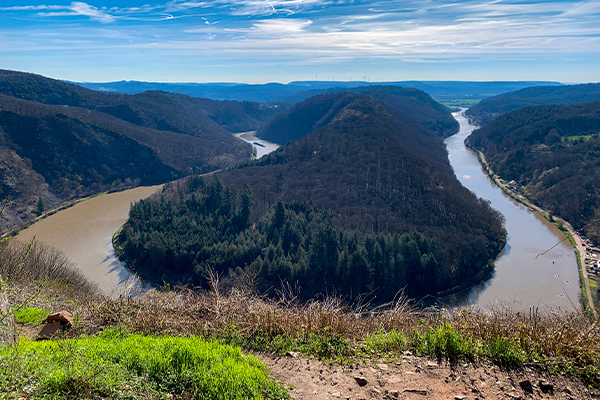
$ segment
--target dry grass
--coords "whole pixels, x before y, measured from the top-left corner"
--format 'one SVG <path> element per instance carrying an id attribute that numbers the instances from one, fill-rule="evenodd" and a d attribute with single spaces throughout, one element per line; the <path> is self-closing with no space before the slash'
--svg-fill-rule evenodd
<path id="1" fill-rule="evenodd" d="M 0 242 L 0 274 L 10 286 L 23 285 L 22 284 L 54 287 L 74 297 L 93 297 L 99 295 L 99 290 L 96 284 L 91 283 L 61 251 L 38 242 L 24 243 L 11 238 Z"/>
<path id="2" fill-rule="evenodd" d="M 226 294 L 221 294 L 218 287 L 209 292 L 186 290 L 159 291 L 151 290 L 138 297 L 123 296 L 87 305 L 80 310 L 81 324 L 72 334 L 94 334 L 109 326 L 118 327 L 126 331 L 146 334 L 183 336 L 196 335 L 211 337 L 248 348 L 278 352 L 295 351 L 324 358 L 343 359 L 362 356 L 391 357 L 408 350 L 425 355 L 446 358 L 452 361 L 464 360 L 490 362 L 509 367 L 520 367 L 527 364 L 541 369 L 572 374 L 596 387 L 600 387 L 600 326 L 581 313 L 541 312 L 534 308 L 527 313 L 517 312 L 504 308 L 486 310 L 464 309 L 450 311 L 420 310 L 412 307 L 404 300 L 372 309 L 366 306 L 348 306 L 338 299 L 330 298 L 301 303 L 289 291 L 283 290 L 277 298 L 268 298 L 248 291 L 232 290 Z"/>

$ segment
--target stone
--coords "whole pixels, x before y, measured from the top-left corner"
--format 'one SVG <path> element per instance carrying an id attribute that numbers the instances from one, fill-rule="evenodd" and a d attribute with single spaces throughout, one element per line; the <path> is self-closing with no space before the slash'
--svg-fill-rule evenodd
<path id="1" fill-rule="evenodd" d="M 387 364 L 377 364 L 377 367 L 382 370 L 388 370 L 389 368 Z"/>
<path id="2" fill-rule="evenodd" d="M 533 393 L 533 386 L 531 382 L 532 381 L 526 380 L 519 382 L 520 387 L 525 391 L 531 393 Z"/>
<path id="3" fill-rule="evenodd" d="M 37 336 L 36 340 L 48 340 L 53 338 L 59 331 L 70 328 L 74 323 L 73 317 L 71 313 L 63 310 L 52 314 L 47 317 L 44 321 L 46 325 L 41 329 Z"/>
<path id="4" fill-rule="evenodd" d="M 421 389 L 406 389 L 402 392 L 411 393 L 412 393 L 420 395 L 427 396 L 427 390 Z"/>
<path id="5" fill-rule="evenodd" d="M 464 400 L 465 398 L 464 396 L 460 396 L 458 395 L 453 398 L 456 400 Z"/>
<path id="6" fill-rule="evenodd" d="M 395 398 L 398 398 L 400 394 L 401 393 L 397 390 L 391 390 L 390 392 L 389 390 L 389 395 L 390 395 Z"/>
<path id="7" fill-rule="evenodd" d="M 286 353 L 286 357 L 297 358 L 301 355 L 300 354 L 299 352 L 289 351 Z"/>
<path id="8" fill-rule="evenodd" d="M 543 393 L 549 393 L 553 394 L 554 390 L 554 388 L 553 384 L 547 381 L 543 380 L 542 380 L 540 381 L 539 382 L 539 386 Z"/>
<path id="9" fill-rule="evenodd" d="M 61 331 L 63 327 L 61 323 L 59 322 L 53 322 L 55 323 L 51 323 L 44 325 L 38 334 L 36 338 L 36 340 L 48 340 L 53 338 L 57 333 Z"/>
<path id="10" fill-rule="evenodd" d="M 74 320 L 73 315 L 69 312 L 63 310 L 52 314 L 48 316 L 44 322 L 47 324 L 52 324 L 57 322 L 61 324 L 65 328 L 72 326 L 74 324 Z"/>
<path id="11" fill-rule="evenodd" d="M 368 383 L 368 381 L 362 376 L 354 376 L 354 378 L 357 384 L 362 387 L 362 386 L 366 386 Z"/>

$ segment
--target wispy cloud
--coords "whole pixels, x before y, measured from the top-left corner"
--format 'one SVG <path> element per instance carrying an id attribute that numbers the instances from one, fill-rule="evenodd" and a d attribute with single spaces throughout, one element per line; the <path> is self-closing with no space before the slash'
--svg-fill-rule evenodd
<path id="1" fill-rule="evenodd" d="M 144 5 L 132 4 L 127 0 L 115 7 L 101 7 L 99 0 L 90 0 L 61 5 L 53 4 L 41 5 L 34 0 L 28 5 L 23 5 L 21 0 L 3 0 L 4 7 L 0 7 L 4 21 L 12 22 L 0 27 L 4 39 L 0 51 L 32 52 L 50 49 L 57 54 L 79 50 L 81 55 L 88 54 L 93 57 L 102 52 L 167 60 L 174 56 L 203 63 L 275 63 L 279 65 L 331 64 L 346 68 L 349 60 L 384 60 L 377 64 L 390 69 L 396 63 L 453 63 L 457 60 L 471 60 L 482 63 L 500 59 L 563 58 L 569 55 L 600 62 L 600 1 L 587 0 L 577 1 L 467 0 L 459 2 L 448 0 L 166 0 Z M 19 20 L 34 20 L 24 29 L 19 29 Z M 71 41 L 73 37 L 83 37 L 85 44 Z M 114 29 L 101 31 L 98 27 L 107 25 Z"/>

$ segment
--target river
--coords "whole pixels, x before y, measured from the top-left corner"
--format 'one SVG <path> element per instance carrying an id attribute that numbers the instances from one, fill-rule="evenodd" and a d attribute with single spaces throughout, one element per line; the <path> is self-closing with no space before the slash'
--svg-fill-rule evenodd
<path id="1" fill-rule="evenodd" d="M 536 257 L 562 240 L 564 236 L 556 227 L 507 196 L 484 174 L 475 155 L 463 145 L 464 140 L 473 130 L 461 113 L 454 114 L 461 126 L 460 132 L 445 141 L 451 164 L 461 183 L 482 198 L 490 200 L 492 205 L 505 216 L 508 235 L 507 245 L 496 261 L 495 274 L 486 282 L 444 299 L 442 303 L 452 306 L 467 304 L 491 305 L 510 304 L 513 308 L 545 305 L 570 309 L 579 309 L 579 276 L 574 252 L 568 242 L 563 242 L 542 256 Z M 53 246 L 65 252 L 78 266 L 90 280 L 98 283 L 101 289 L 108 293 L 114 290 L 131 275 L 115 256 L 112 246 L 112 235 L 126 221 L 131 203 L 148 196 L 161 187 L 155 186 L 138 188 L 97 197 L 80 203 L 36 223 L 18 235 L 20 240 L 28 240 L 35 236 L 37 240 Z M 251 131 L 238 136 L 254 145 L 259 157 L 276 149 L 277 145 L 262 141 L 254 137 Z"/>
<path id="2" fill-rule="evenodd" d="M 105 293 L 112 293 L 117 292 L 117 287 L 128 280 L 130 273 L 120 261 L 116 258 L 112 244 L 112 236 L 128 219 L 130 204 L 151 195 L 163 186 L 141 187 L 95 197 L 77 204 L 37 222 L 17 235 L 17 239 L 24 241 L 30 241 L 35 235 L 35 240 L 45 243 L 61 250 L 78 266 L 89 280 L 96 282 Z"/>
<path id="3" fill-rule="evenodd" d="M 478 196 L 491 202 L 491 206 L 503 214 L 508 235 L 506 246 L 495 262 L 495 271 L 492 277 L 487 281 L 444 300 L 451 305 L 466 304 L 470 305 L 477 304 L 481 306 L 509 305 L 516 309 L 527 309 L 533 306 L 560 308 L 570 310 L 580 310 L 579 298 L 581 294 L 578 268 L 574 249 L 567 240 L 555 245 L 566 237 L 560 230 L 537 213 L 531 212 L 528 208 L 514 200 L 497 187 L 483 171 L 475 154 L 464 145 L 464 140 L 474 129 L 461 112 L 453 114 L 460 124 L 460 131 L 445 141 L 451 164 L 459 181 Z M 542 255 L 538 255 L 557 245 L 553 249 Z"/>

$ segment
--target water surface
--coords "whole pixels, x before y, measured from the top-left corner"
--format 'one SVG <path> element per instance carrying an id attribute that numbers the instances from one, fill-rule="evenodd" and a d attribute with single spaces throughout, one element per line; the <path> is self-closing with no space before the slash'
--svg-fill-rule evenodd
<path id="1" fill-rule="evenodd" d="M 129 214 L 130 204 L 149 196 L 161 188 L 160 186 L 141 187 L 96 197 L 79 203 L 37 222 L 17 235 L 17 240 L 28 241 L 35 236 L 37 241 L 46 243 L 63 251 L 70 260 L 74 262 L 89 280 L 97 283 L 105 293 L 110 293 L 129 278 L 130 274 L 126 267 L 116 258 L 112 244 L 112 235 L 127 221 Z"/>
<path id="2" fill-rule="evenodd" d="M 499 304 L 509 304 L 513 307 L 527 309 L 533 306 L 572 309 L 580 309 L 579 300 L 580 295 L 579 274 L 574 250 L 568 241 L 564 241 L 545 254 L 540 255 L 565 238 L 564 234 L 537 213 L 533 213 L 525 206 L 515 201 L 494 184 L 483 171 L 474 153 L 465 147 L 464 140 L 474 129 L 461 113 L 453 114 L 460 124 L 460 132 L 446 140 L 446 144 L 451 164 L 459 181 L 478 196 L 490 201 L 493 208 L 501 212 L 505 218 L 505 224 L 508 234 L 506 247 L 495 262 L 496 267 L 494 275 L 487 281 L 448 299 L 451 305 L 466 304 L 476 304 L 484 306 Z"/>

